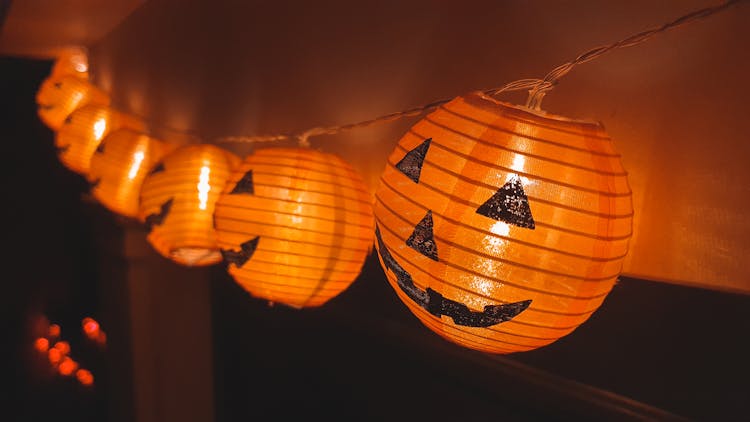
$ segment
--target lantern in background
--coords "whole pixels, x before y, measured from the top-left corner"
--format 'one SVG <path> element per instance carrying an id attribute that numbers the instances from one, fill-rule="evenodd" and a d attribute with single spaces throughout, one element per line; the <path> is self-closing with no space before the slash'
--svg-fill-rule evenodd
<path id="1" fill-rule="evenodd" d="M 91 159 L 91 164 L 88 178 L 92 185 L 92 195 L 111 211 L 129 217 L 134 217 L 138 216 L 140 189 L 144 179 L 153 166 L 165 156 L 172 149 L 172 145 L 128 129 L 120 129 L 109 134 L 101 143 Z"/>
<path id="2" fill-rule="evenodd" d="M 53 65 L 50 76 L 55 77 L 70 76 L 74 76 L 84 80 L 88 80 L 88 58 L 86 52 L 83 48 L 68 48 L 61 52 L 57 57 Z"/>
<path id="3" fill-rule="evenodd" d="M 128 128 L 140 132 L 146 128 L 141 120 L 103 105 L 88 104 L 79 108 L 68 116 L 56 134 L 55 142 L 61 162 L 69 169 L 84 176 L 88 174 L 92 157 L 102 141 L 111 131 L 122 128 Z"/>
<path id="4" fill-rule="evenodd" d="M 220 262 L 222 258 L 218 247 L 213 223 L 214 205 L 232 170 L 242 161 L 239 157 L 225 150 L 209 144 L 183 146 L 168 154 L 146 177 L 142 185 L 139 212 L 141 220 L 145 222 L 149 230 L 148 241 L 160 254 L 180 264 L 190 266 L 201 266 L 214 264 Z"/>
<path id="5" fill-rule="evenodd" d="M 230 274 L 244 288 L 254 296 L 298 308 L 320 306 L 346 289 L 357 277 L 372 245 L 373 225 L 372 196 L 355 170 L 339 157 L 307 149 L 268 148 L 259 150 L 247 157 L 243 163 L 233 174 L 217 203 L 215 214 L 215 223 L 220 246 Z"/>
<path id="6" fill-rule="evenodd" d="M 495 101 L 479 93 L 457 98 L 425 117 L 408 131 L 389 158 L 375 196 L 376 247 L 388 281 L 401 300 L 430 329 L 450 341 L 469 348 L 492 353 L 508 353 L 534 349 L 553 342 L 577 328 L 600 306 L 619 275 L 632 231 L 631 191 L 619 157 L 600 123 L 577 121 Z"/>
<path id="7" fill-rule="evenodd" d="M 69 75 L 58 77 L 49 77 L 43 81 L 37 93 L 36 100 L 38 107 L 38 114 L 43 123 L 53 130 L 58 130 L 63 124 L 65 120 L 73 111 L 82 106 L 88 104 L 108 105 L 110 101 L 107 94 L 85 80 Z"/>

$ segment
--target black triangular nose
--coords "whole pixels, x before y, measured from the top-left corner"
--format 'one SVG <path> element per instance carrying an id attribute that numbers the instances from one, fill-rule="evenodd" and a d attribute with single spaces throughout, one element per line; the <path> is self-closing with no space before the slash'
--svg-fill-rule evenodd
<path id="1" fill-rule="evenodd" d="M 432 138 L 428 138 L 418 146 L 410 151 L 396 164 L 396 168 L 416 183 L 419 183 L 422 166 L 430 145 Z"/>
<path id="2" fill-rule="evenodd" d="M 528 200 L 520 180 L 516 175 L 512 179 L 507 182 L 490 198 L 476 210 L 476 213 L 497 220 L 503 221 L 509 224 L 524 228 L 535 229 L 535 224 L 528 201 Z"/>

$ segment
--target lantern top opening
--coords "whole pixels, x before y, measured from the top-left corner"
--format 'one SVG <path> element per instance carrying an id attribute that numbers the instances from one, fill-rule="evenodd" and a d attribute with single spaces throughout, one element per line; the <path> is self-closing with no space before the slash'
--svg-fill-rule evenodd
<path id="1" fill-rule="evenodd" d="M 525 120 L 539 125 L 561 127 L 572 131 L 589 133 L 594 132 L 604 132 L 605 130 L 602 123 L 591 119 L 575 119 L 546 112 L 542 110 L 537 110 L 521 105 L 517 105 L 499 101 L 479 91 L 475 91 L 465 95 L 461 98 L 467 103 L 480 108 L 497 115 L 505 115 L 520 120 Z"/>

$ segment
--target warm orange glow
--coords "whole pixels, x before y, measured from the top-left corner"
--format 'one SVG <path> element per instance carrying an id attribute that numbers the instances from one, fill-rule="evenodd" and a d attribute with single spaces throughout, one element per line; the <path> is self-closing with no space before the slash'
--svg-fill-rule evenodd
<path id="1" fill-rule="evenodd" d="M 75 372 L 78 367 L 78 363 L 73 360 L 69 357 L 65 356 L 59 364 L 58 369 L 59 373 L 64 376 L 70 376 Z"/>
<path id="2" fill-rule="evenodd" d="M 405 134 L 388 160 L 376 193 L 375 210 L 378 237 L 375 242 L 383 269 L 397 295 L 425 326 L 451 341 L 468 348 L 493 353 L 509 353 L 534 349 L 551 343 L 575 330 L 601 305 L 619 275 L 632 230 L 631 191 L 618 154 L 601 124 L 572 120 L 498 102 L 478 93 L 454 99 L 424 118 Z"/>
<path id="3" fill-rule="evenodd" d="M 98 141 L 102 141 L 101 140 L 107 127 L 107 123 L 106 119 L 102 118 L 99 118 L 94 122 L 93 127 L 93 138 Z"/>
<path id="4" fill-rule="evenodd" d="M 100 327 L 98 322 L 92 318 L 87 317 L 82 320 L 82 327 L 84 332 L 86 336 L 92 339 L 96 338 L 100 331 Z"/>
<path id="5" fill-rule="evenodd" d="M 110 210 L 121 215 L 129 217 L 136 217 L 138 213 L 140 190 L 143 182 L 151 168 L 169 152 L 173 149 L 172 145 L 128 129 L 122 129 L 109 133 L 102 142 L 98 151 L 94 153 L 91 159 L 87 178 L 91 181 L 97 181 L 96 185 L 92 189 L 92 194 L 100 203 Z"/>
<path id="6" fill-rule="evenodd" d="M 121 129 L 129 129 L 135 131 L 142 131 L 145 125 L 140 119 L 125 114 L 106 106 L 91 104 L 78 108 L 66 119 L 66 123 L 58 130 L 54 143 L 59 150 L 59 158 L 64 165 L 71 170 L 90 178 L 89 174 L 91 161 L 104 138 L 114 131 Z"/>
<path id="7" fill-rule="evenodd" d="M 180 264 L 190 266 L 212 265 L 221 261 L 213 225 L 214 205 L 233 168 L 242 160 L 230 152 L 209 144 L 182 146 L 164 157 L 162 164 L 156 167 L 145 179 L 142 185 L 139 216 L 151 229 L 148 238 L 149 243 L 162 255 Z"/>
<path id="8" fill-rule="evenodd" d="M 107 336 L 105 332 L 104 331 L 100 331 L 96 336 L 95 341 L 101 346 L 105 346 L 107 342 Z"/>
<path id="9" fill-rule="evenodd" d="M 34 344 L 34 348 L 40 352 L 45 353 L 48 351 L 49 347 L 49 341 L 45 338 L 42 337 L 35 340 Z"/>
<path id="10" fill-rule="evenodd" d="M 53 347 L 58 350 L 59 350 L 62 355 L 66 355 L 70 353 L 70 346 L 68 342 L 64 341 L 57 341 Z"/>
<path id="11" fill-rule="evenodd" d="M 197 186 L 198 192 L 199 203 L 199 207 L 201 210 L 205 210 L 207 205 L 208 198 L 208 194 L 211 189 L 209 182 L 210 168 L 207 164 L 201 167 L 199 178 L 199 182 Z"/>
<path id="12" fill-rule="evenodd" d="M 37 93 L 36 100 L 38 107 L 38 114 L 43 123 L 54 130 L 59 130 L 63 125 L 67 117 L 77 109 L 87 104 L 109 105 L 110 100 L 107 94 L 85 80 L 71 75 L 65 76 L 51 76 L 42 83 Z"/>
<path id="13" fill-rule="evenodd" d="M 89 386 L 93 385 L 94 379 L 94 378 L 91 372 L 85 369 L 78 369 L 76 372 L 76 377 L 79 382 L 83 385 L 85 386 Z"/>
<path id="14" fill-rule="evenodd" d="M 228 256 L 242 255 L 237 263 L 234 259 L 227 260 L 228 271 L 237 282 L 254 296 L 298 308 L 320 306 L 346 289 L 358 276 L 372 245 L 373 225 L 372 196 L 357 172 L 347 163 L 337 156 L 302 148 L 267 148 L 258 150 L 247 158 L 232 175 L 216 205 L 215 220 L 219 244 Z"/>
<path id="15" fill-rule="evenodd" d="M 63 358 L 63 354 L 58 349 L 54 348 L 50 348 L 48 352 L 48 358 L 50 363 L 54 365 L 58 364 L 61 360 Z"/>
<path id="16" fill-rule="evenodd" d="M 59 54 L 55 62 L 51 71 L 51 76 L 74 76 L 86 80 L 88 79 L 88 58 L 86 52 L 81 48 L 69 48 Z"/>
<path id="17" fill-rule="evenodd" d="M 54 339 L 59 337 L 61 333 L 61 329 L 59 325 L 57 324 L 51 324 L 49 327 L 48 334 L 50 339 Z"/>

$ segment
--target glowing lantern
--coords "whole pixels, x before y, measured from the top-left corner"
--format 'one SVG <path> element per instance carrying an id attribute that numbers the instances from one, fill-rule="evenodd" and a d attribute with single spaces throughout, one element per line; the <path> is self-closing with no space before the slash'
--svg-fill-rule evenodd
<path id="1" fill-rule="evenodd" d="M 69 76 L 74 76 L 88 81 L 88 58 L 84 49 L 80 48 L 71 48 L 63 51 L 56 59 L 53 65 L 50 75 L 54 77 Z"/>
<path id="2" fill-rule="evenodd" d="M 91 372 L 85 369 L 78 369 L 75 374 L 77 379 L 81 384 L 85 386 L 89 386 L 93 385 L 94 380 L 93 376 Z"/>
<path id="3" fill-rule="evenodd" d="M 61 333 L 61 327 L 57 324 L 51 324 L 49 327 L 48 334 L 50 338 L 50 339 L 54 339 L 60 337 Z"/>
<path id="4" fill-rule="evenodd" d="M 71 115 L 67 117 L 63 125 L 56 134 L 55 142 L 61 162 L 69 169 L 85 176 L 88 174 L 92 157 L 102 141 L 110 132 L 122 128 L 127 128 L 139 131 L 144 130 L 144 125 L 141 120 L 105 106 L 90 104 L 75 110 Z"/>
<path id="5" fill-rule="evenodd" d="M 34 344 L 34 348 L 40 352 L 45 353 L 49 350 L 49 343 L 48 339 L 41 337 L 35 340 Z"/>
<path id="6" fill-rule="evenodd" d="M 59 341 L 55 343 L 54 348 L 60 351 L 61 355 L 66 355 L 70 353 L 70 346 L 68 342 L 64 341 Z"/>
<path id="7" fill-rule="evenodd" d="M 217 203 L 215 214 L 215 223 L 219 241 L 229 272 L 238 283 L 254 296 L 298 308 L 320 306 L 346 289 L 357 277 L 372 245 L 373 223 L 372 196 L 355 170 L 339 157 L 307 149 L 268 148 L 259 150 L 247 157 L 243 163 L 233 174 Z"/>
<path id="8" fill-rule="evenodd" d="M 62 360 L 63 356 L 59 349 L 54 348 L 50 348 L 48 351 L 48 357 L 50 364 L 55 365 L 57 365 Z"/>
<path id="9" fill-rule="evenodd" d="M 600 306 L 619 275 L 631 235 L 632 215 L 631 191 L 619 157 L 600 123 L 573 120 L 498 102 L 479 93 L 457 98 L 424 118 L 408 131 L 389 158 L 375 196 L 376 247 L 388 281 L 398 296 L 423 324 L 446 339 L 466 347 L 492 353 L 508 353 L 534 349 L 553 342 L 576 329 Z"/>
<path id="10" fill-rule="evenodd" d="M 148 240 L 158 253 L 180 264 L 190 266 L 201 266 L 214 264 L 220 262 L 221 258 L 213 225 L 213 215 L 215 203 L 233 169 L 241 162 L 240 158 L 228 151 L 209 144 L 183 146 L 168 154 L 146 177 L 141 188 L 140 211 L 140 219 L 145 222 L 149 230 Z"/>
<path id="11" fill-rule="evenodd" d="M 63 124 L 65 120 L 74 110 L 87 104 L 109 105 L 110 100 L 107 94 L 85 80 L 74 76 L 67 76 L 55 77 L 51 76 L 44 80 L 37 93 L 36 100 L 38 107 L 38 114 L 43 123 L 53 130 L 58 130 Z"/>
<path id="12" fill-rule="evenodd" d="M 58 369 L 59 373 L 64 376 L 69 376 L 73 374 L 78 368 L 78 363 L 69 357 L 65 356 L 59 364 Z"/>
<path id="13" fill-rule="evenodd" d="M 128 217 L 134 217 L 138 216 L 140 189 L 144 179 L 153 166 L 163 158 L 167 153 L 173 149 L 172 145 L 127 129 L 123 129 L 112 132 L 104 138 L 91 159 L 90 168 L 88 178 L 92 185 L 92 195 L 110 210 Z"/>

